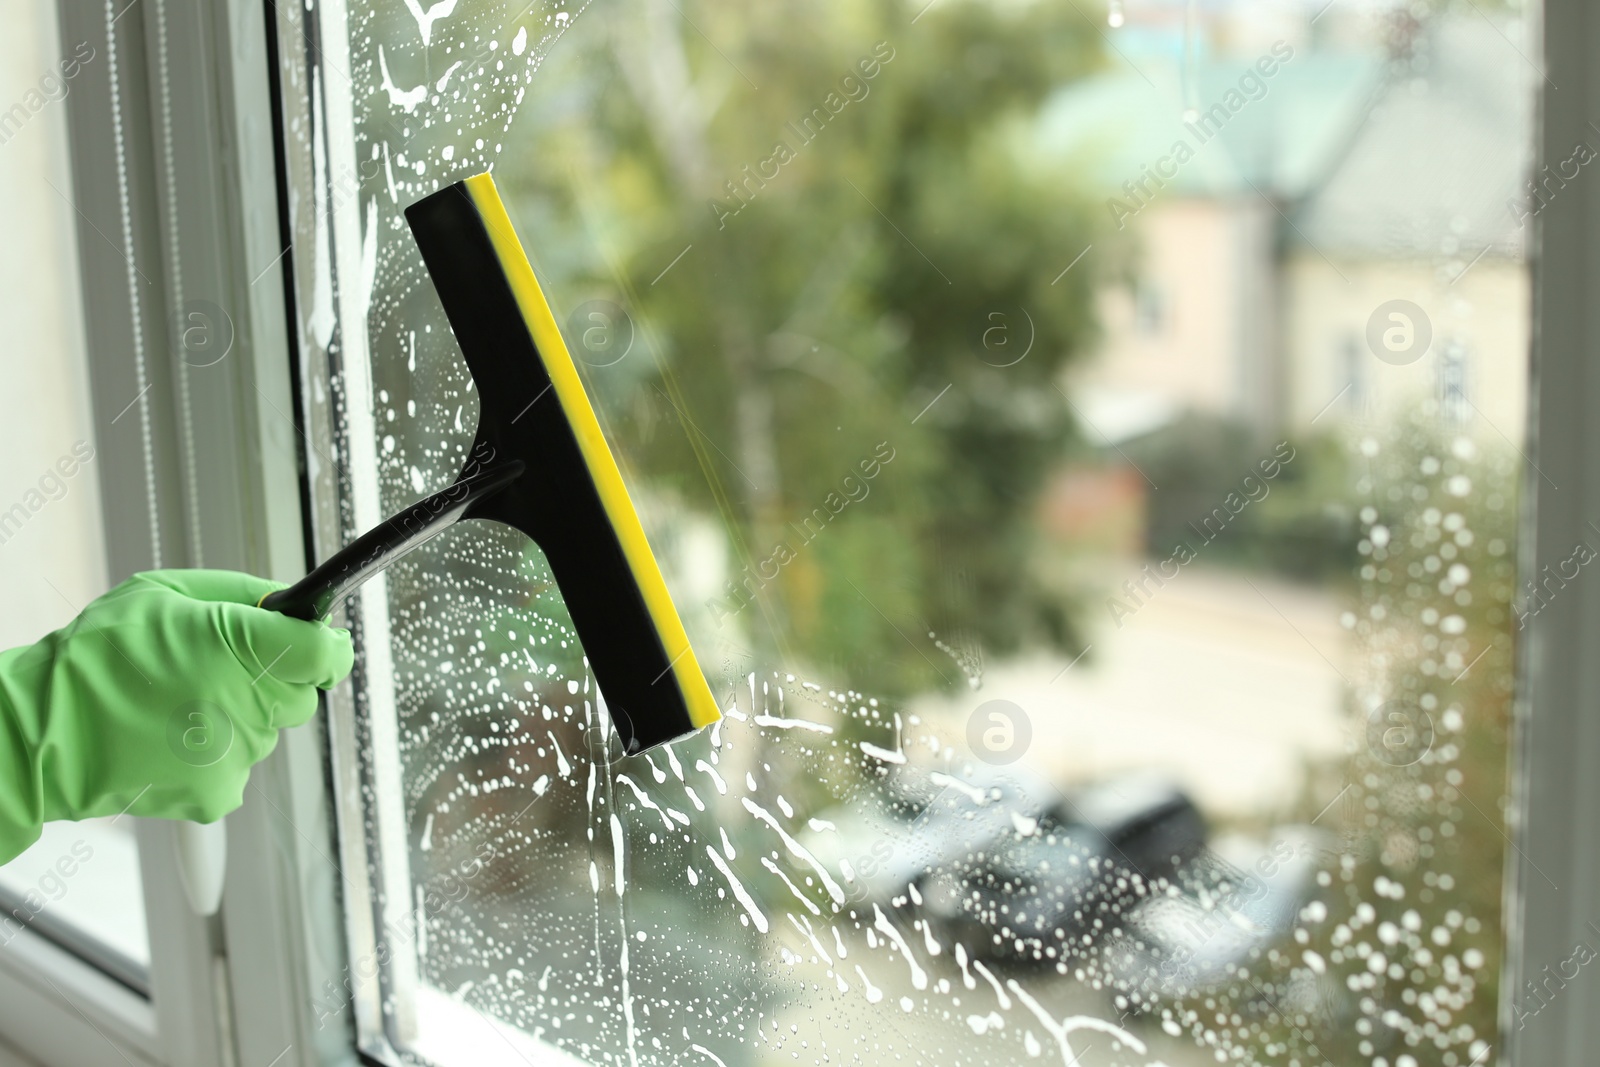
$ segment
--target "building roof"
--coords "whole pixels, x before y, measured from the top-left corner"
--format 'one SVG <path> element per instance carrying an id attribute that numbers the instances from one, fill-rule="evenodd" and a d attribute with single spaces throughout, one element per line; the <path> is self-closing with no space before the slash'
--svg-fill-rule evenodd
<path id="1" fill-rule="evenodd" d="M 1181 66 L 1149 54 L 1131 62 L 1120 60 L 1106 73 L 1060 89 L 1042 110 L 1037 127 L 1040 150 L 1050 159 L 1073 167 L 1078 184 L 1088 195 L 1122 196 L 1121 187 L 1183 140 L 1194 152 L 1162 195 L 1226 197 L 1256 194 L 1252 186 L 1289 200 L 1304 193 L 1333 165 L 1359 123 L 1377 87 L 1383 66 L 1378 59 L 1355 55 L 1297 53 L 1265 81 L 1266 95 L 1252 101 L 1241 93 L 1233 99 L 1245 101 L 1218 134 L 1205 140 L 1186 122 L 1224 102 L 1257 60 L 1257 55 L 1221 57 L 1196 63 L 1188 80 Z"/>
<path id="2" fill-rule="evenodd" d="M 1390 80 L 1336 166 L 1296 213 L 1296 223 L 1304 238 L 1329 255 L 1362 254 L 1384 258 L 1448 255 L 1464 250 L 1469 256 L 1486 247 L 1499 254 L 1520 254 L 1524 232 L 1508 205 L 1525 181 L 1532 157 L 1534 85 L 1538 76 L 1505 30 L 1471 14 L 1438 22 L 1417 43 L 1413 70 Z"/>
<path id="3" fill-rule="evenodd" d="M 1322 49 L 1303 43 L 1266 83 L 1265 96 L 1227 98 L 1262 52 L 1203 57 L 1187 67 L 1145 37 L 1108 38 L 1119 49 L 1106 73 L 1063 87 L 1047 103 L 1036 121 L 1034 148 L 1052 163 L 1069 169 L 1079 187 L 1091 198 L 1129 199 L 1123 188 L 1183 140 L 1195 153 L 1157 195 L 1212 198 L 1268 195 L 1294 219 L 1286 239 L 1312 245 L 1325 254 L 1377 258 L 1405 258 L 1488 248 L 1501 253 L 1520 252 L 1521 232 L 1507 204 L 1524 181 L 1531 150 L 1534 69 L 1522 58 L 1510 29 L 1466 13 L 1437 19 L 1421 28 L 1404 59 L 1345 45 Z M 1185 120 L 1220 103 L 1240 103 L 1218 135 L 1204 141 Z"/>

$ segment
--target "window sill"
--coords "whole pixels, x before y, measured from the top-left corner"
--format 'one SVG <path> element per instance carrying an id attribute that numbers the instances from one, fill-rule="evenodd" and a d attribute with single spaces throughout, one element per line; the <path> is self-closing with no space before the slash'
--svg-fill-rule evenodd
<path id="1" fill-rule="evenodd" d="M 159 1065 L 156 1020 L 153 1004 L 117 981 L 33 931 L 19 932 L 0 952 L 0 1031 L 16 1049 L 47 1067 L 59 1064 L 89 1067 L 103 1065 Z"/>

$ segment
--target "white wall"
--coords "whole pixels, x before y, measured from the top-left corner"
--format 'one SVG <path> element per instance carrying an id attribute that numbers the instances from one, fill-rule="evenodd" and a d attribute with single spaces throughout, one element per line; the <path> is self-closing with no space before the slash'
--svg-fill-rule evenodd
<path id="1" fill-rule="evenodd" d="M 1390 261 L 1340 262 L 1341 277 L 1313 251 L 1293 256 L 1286 269 L 1290 425 L 1300 430 L 1327 409 L 1318 427 L 1358 417 L 1390 422 L 1406 407 L 1437 394 L 1438 352 L 1452 338 L 1465 347 L 1468 369 L 1469 428 L 1486 439 L 1509 440 L 1522 448 L 1526 416 L 1531 295 L 1526 263 L 1487 255 L 1462 276 L 1428 262 Z M 1374 310 L 1393 298 L 1412 300 L 1430 317 L 1434 345 L 1411 365 L 1389 366 L 1371 353 L 1365 341 L 1366 325 Z M 1357 411 L 1350 393 L 1339 395 L 1350 379 L 1346 346 L 1354 348 L 1356 369 L 1365 398 L 1364 411 Z"/>
<path id="2" fill-rule="evenodd" d="M 16 0 L 8 5 L 6 33 L 0 35 L 0 116 L 17 104 L 44 101 L 0 146 L 0 308 L 0 516 L 14 505 L 40 504 L 14 533 L 0 529 L 0 649 L 27 643 L 67 621 L 106 585 L 96 463 L 91 461 L 66 480 L 66 493 L 57 500 L 40 491 L 40 479 L 80 441 L 95 446 L 79 312 L 74 211 L 65 199 L 72 192 L 68 170 L 65 103 L 38 92 L 45 75 L 58 72 L 64 48 L 58 39 L 53 4 L 42 0 Z M 106 256 L 119 255 L 110 243 L 102 243 Z M 79 91 L 79 83 L 65 82 L 67 92 Z"/>

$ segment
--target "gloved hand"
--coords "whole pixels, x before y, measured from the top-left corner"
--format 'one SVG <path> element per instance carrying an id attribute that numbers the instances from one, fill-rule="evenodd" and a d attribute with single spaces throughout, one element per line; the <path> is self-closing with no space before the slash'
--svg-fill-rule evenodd
<path id="1" fill-rule="evenodd" d="M 351 670 L 353 653 L 349 633 L 255 607 L 278 583 L 228 571 L 174 570 L 136 574 L 90 604 L 75 621 L 32 645 L 0 653 L 0 863 L 9 860 L 38 838 L 42 821 L 128 814 L 212 822 L 240 805 L 251 766 L 274 751 L 279 730 L 306 722 L 317 709 L 316 688 L 331 688 Z"/>

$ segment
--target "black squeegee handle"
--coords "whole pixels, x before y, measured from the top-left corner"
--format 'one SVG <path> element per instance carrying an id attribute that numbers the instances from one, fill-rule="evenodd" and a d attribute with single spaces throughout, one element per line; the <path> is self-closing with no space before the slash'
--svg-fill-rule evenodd
<path id="1" fill-rule="evenodd" d="M 521 461 L 513 461 L 458 478 L 451 486 L 412 505 L 344 547 L 295 584 L 266 595 L 258 606 L 309 621 L 327 620 L 338 601 L 385 568 L 465 516 L 468 508 L 515 482 L 526 468 Z"/>

